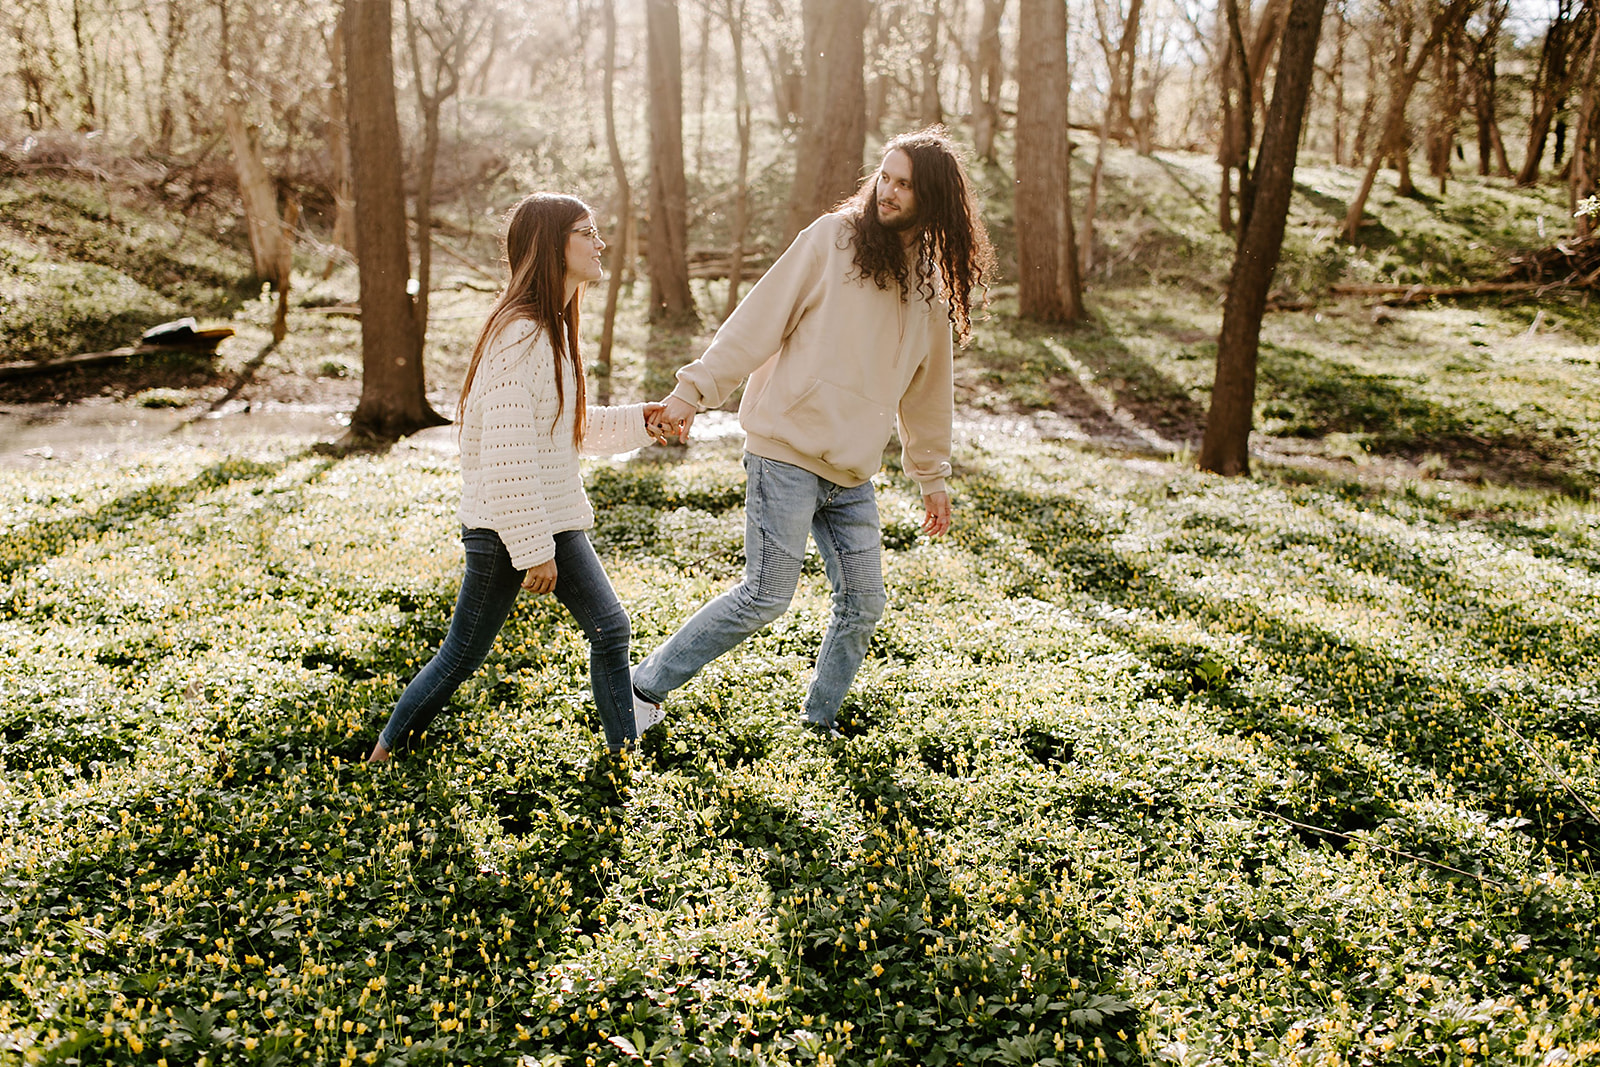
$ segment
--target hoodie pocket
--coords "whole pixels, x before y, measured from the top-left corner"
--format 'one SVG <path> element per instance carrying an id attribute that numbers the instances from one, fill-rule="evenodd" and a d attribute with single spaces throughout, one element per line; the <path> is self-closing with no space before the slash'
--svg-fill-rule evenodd
<path id="1" fill-rule="evenodd" d="M 824 380 L 817 379 L 784 409 L 776 424 L 765 434 L 802 454 L 812 456 L 831 466 L 866 479 L 876 473 L 882 462 L 882 454 L 893 428 L 893 412 L 891 407 Z"/>

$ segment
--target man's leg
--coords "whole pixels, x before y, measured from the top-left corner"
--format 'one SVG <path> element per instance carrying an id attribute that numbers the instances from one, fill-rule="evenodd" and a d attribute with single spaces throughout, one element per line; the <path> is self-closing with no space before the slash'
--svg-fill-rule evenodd
<path id="1" fill-rule="evenodd" d="M 882 564 L 880 520 L 872 484 L 868 482 L 848 490 L 837 487 L 813 519 L 813 533 L 832 587 L 832 612 L 819 652 L 814 676 L 806 697 L 804 715 L 806 721 L 832 727 L 844 698 L 864 658 L 874 629 L 886 606 Z"/>
<path id="2" fill-rule="evenodd" d="M 784 613 L 798 585 L 806 539 L 819 494 L 820 479 L 804 469 L 746 453 L 744 462 L 747 473 L 746 571 L 741 583 L 707 604 L 634 670 L 633 686 L 643 698 L 659 704 L 667 694 L 692 678 L 702 667 Z"/>

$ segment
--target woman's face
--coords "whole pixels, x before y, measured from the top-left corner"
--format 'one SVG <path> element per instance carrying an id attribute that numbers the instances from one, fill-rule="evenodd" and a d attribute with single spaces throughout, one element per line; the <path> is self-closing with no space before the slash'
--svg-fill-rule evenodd
<path id="1" fill-rule="evenodd" d="M 602 253 L 606 246 L 599 233 L 592 216 L 586 215 L 578 220 L 569 230 L 565 249 L 567 276 L 568 282 L 589 283 L 599 281 L 603 276 Z"/>

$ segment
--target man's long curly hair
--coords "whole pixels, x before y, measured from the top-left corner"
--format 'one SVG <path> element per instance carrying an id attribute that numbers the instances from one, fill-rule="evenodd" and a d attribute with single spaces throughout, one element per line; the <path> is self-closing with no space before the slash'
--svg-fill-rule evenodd
<path id="1" fill-rule="evenodd" d="M 884 145 L 884 155 L 901 150 L 910 160 L 919 239 L 913 256 L 908 256 L 899 232 L 882 225 L 878 216 L 876 171 L 864 181 L 856 193 L 835 208 L 850 224 L 855 252 L 854 264 L 862 279 L 870 279 L 881 289 L 898 288 L 903 296 L 913 291 L 930 302 L 942 291 L 949 301 L 949 318 L 961 345 L 970 338 L 973 289 L 979 289 L 986 301 L 987 283 L 996 270 L 995 256 L 962 165 L 961 151 L 941 124 L 897 136 Z"/>

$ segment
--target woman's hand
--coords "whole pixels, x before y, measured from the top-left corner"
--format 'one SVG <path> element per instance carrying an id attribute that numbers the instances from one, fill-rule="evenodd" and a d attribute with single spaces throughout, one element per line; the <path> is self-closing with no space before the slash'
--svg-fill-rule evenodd
<path id="1" fill-rule="evenodd" d="M 649 402 L 644 405 L 644 416 L 647 432 L 651 438 L 653 443 L 665 443 L 667 439 L 677 433 L 677 428 L 669 424 L 664 417 L 665 405 L 659 402 Z"/>
<path id="2" fill-rule="evenodd" d="M 553 559 L 537 565 L 527 571 L 521 584 L 521 589 L 537 594 L 549 593 L 554 590 L 557 580 L 557 566 Z"/>

